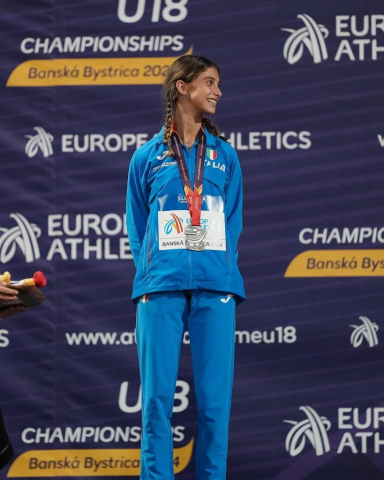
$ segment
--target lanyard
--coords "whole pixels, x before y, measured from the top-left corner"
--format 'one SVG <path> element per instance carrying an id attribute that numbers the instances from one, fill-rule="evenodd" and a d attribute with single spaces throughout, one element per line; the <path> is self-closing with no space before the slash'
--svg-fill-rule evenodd
<path id="1" fill-rule="evenodd" d="M 189 209 L 191 216 L 193 226 L 200 226 L 201 208 L 202 199 L 203 179 L 204 164 L 206 145 L 206 139 L 204 131 L 200 128 L 198 136 L 198 150 L 196 159 L 194 183 L 194 187 L 192 187 L 181 145 L 178 135 L 174 133 L 172 135 L 171 140 L 180 174 Z"/>

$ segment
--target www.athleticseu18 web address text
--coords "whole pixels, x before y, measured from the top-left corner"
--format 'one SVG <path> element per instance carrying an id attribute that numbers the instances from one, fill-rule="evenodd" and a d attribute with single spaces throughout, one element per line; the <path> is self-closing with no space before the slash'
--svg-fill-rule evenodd
<path id="1" fill-rule="evenodd" d="M 129 332 L 69 332 L 65 333 L 66 340 L 69 346 L 114 345 L 118 345 L 127 346 L 136 344 L 136 330 Z M 239 344 L 256 344 L 265 343 L 270 344 L 295 343 L 297 340 L 297 331 L 295 326 L 279 326 L 272 329 L 261 331 L 257 330 L 253 331 L 248 331 L 244 330 L 235 332 L 235 341 Z M 189 333 L 185 331 L 183 343 L 190 344 Z"/>

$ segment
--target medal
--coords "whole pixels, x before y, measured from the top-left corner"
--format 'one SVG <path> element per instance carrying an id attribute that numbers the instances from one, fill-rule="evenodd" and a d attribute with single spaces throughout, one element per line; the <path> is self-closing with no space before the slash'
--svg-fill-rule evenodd
<path id="1" fill-rule="evenodd" d="M 203 240 L 206 236 L 207 232 L 200 226 L 189 225 L 191 226 L 186 227 L 185 230 L 186 239 L 185 244 L 187 249 L 195 251 L 202 251 L 206 249 L 204 245 Z"/>
<path id="2" fill-rule="evenodd" d="M 207 234 L 200 224 L 202 196 L 203 182 L 204 161 L 206 145 L 204 129 L 199 129 L 199 142 L 195 168 L 194 189 L 192 186 L 178 135 L 173 133 L 172 138 L 172 142 L 174 149 L 175 155 L 179 170 L 191 217 L 191 224 L 185 228 L 186 241 L 185 242 L 186 249 L 194 251 L 204 251 L 205 247 L 203 241 Z"/>

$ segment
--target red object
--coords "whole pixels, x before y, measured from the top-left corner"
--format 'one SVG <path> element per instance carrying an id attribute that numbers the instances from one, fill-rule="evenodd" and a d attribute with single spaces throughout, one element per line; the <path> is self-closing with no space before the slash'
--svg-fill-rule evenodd
<path id="1" fill-rule="evenodd" d="M 33 278 L 36 286 L 39 287 L 45 287 L 47 283 L 47 281 L 44 275 L 41 271 L 38 271 L 34 273 Z"/>

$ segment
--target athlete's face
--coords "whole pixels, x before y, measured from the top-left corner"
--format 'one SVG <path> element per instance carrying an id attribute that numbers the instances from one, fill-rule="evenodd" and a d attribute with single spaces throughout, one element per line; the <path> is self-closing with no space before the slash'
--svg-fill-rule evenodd
<path id="1" fill-rule="evenodd" d="M 197 76 L 192 82 L 188 84 L 184 83 L 185 93 L 188 93 L 188 99 L 189 107 L 191 107 L 202 114 L 213 114 L 216 110 L 216 105 L 222 95 L 220 88 L 220 81 L 219 74 L 216 68 L 211 67 Z"/>

